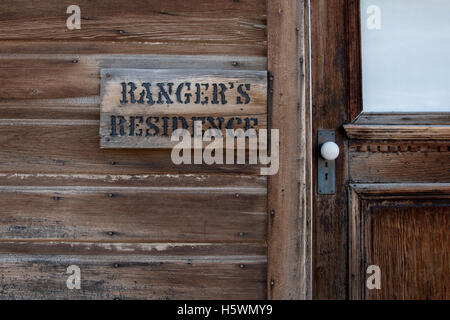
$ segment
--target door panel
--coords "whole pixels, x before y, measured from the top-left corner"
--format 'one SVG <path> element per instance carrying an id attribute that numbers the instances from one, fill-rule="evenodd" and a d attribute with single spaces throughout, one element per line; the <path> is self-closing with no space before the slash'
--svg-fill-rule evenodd
<path id="1" fill-rule="evenodd" d="M 445 203 L 446 207 L 438 207 L 430 205 L 423 207 L 373 207 L 366 228 L 368 238 L 366 243 L 367 265 L 378 265 L 382 271 L 382 281 L 384 285 L 381 290 L 366 291 L 366 298 L 371 299 L 450 299 L 450 278 L 448 274 L 450 267 L 450 240 L 449 236 L 450 224 L 450 210 L 449 203 Z"/>
<path id="2" fill-rule="evenodd" d="M 350 210 L 351 214 L 350 223 L 350 260 L 351 298 L 356 299 L 450 299 L 450 278 L 448 274 L 450 269 L 450 199 L 450 184 L 416 184 L 412 185 L 390 184 L 380 184 L 364 185 L 356 184 L 350 186 Z M 368 267 L 373 265 L 378 266 L 381 272 L 381 290 L 369 290 L 366 285 L 367 276 L 366 271 Z"/>

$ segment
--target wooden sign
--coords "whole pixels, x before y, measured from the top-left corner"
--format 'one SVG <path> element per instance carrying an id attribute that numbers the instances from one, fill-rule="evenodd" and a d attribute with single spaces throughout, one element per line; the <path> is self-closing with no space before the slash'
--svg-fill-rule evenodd
<path id="1" fill-rule="evenodd" d="M 100 144 L 101 148 L 169 148 L 178 143 L 171 141 L 171 133 L 177 129 L 185 129 L 193 133 L 194 121 L 201 121 L 204 129 L 219 129 L 224 133 L 226 129 L 258 129 L 267 127 L 267 75 L 266 71 L 226 70 L 154 69 L 102 69 L 101 74 L 101 93 Z"/>

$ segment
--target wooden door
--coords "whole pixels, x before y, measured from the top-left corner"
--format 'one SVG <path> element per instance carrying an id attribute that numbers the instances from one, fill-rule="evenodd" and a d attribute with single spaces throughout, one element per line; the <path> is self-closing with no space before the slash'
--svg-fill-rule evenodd
<path id="1" fill-rule="evenodd" d="M 362 73 L 363 53 L 362 28 L 366 28 L 367 14 L 381 14 L 381 21 L 392 19 L 384 6 L 388 2 L 349 0 L 311 0 L 312 102 L 314 161 L 315 168 L 313 242 L 313 295 L 317 299 L 450 299 L 450 107 L 439 112 L 365 112 L 365 101 L 362 85 L 369 75 Z M 319 130 L 330 130 L 336 133 L 336 140 L 341 152 L 335 163 L 336 191 L 332 194 L 319 194 L 317 164 L 320 156 L 318 137 Z M 372 272 L 369 266 L 377 266 L 381 273 L 381 289 L 368 288 L 366 283 Z M 423 59 L 434 59 L 432 49 Z M 387 63 L 386 58 L 378 60 L 380 64 Z M 421 90 L 432 90 L 424 84 Z M 412 53 L 415 48 L 408 48 L 407 52 Z M 429 6 L 438 6 L 439 1 Z"/>

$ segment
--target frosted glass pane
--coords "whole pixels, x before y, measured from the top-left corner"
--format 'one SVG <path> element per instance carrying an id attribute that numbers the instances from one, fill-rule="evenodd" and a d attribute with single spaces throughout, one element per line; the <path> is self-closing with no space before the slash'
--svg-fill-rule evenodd
<path id="1" fill-rule="evenodd" d="M 450 0 L 361 0 L 362 57 L 363 101 L 363 110 L 367 112 L 450 112 Z"/>

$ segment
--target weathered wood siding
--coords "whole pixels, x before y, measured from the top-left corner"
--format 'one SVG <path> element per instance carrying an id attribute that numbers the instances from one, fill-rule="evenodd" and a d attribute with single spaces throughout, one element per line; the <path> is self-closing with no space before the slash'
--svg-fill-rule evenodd
<path id="1" fill-rule="evenodd" d="M 0 5 L 0 299 L 48 298 L 65 299 L 120 299 L 229 298 L 262 299 L 266 297 L 267 179 L 259 176 L 257 168 L 249 165 L 192 165 L 176 166 L 170 161 L 170 150 L 101 150 L 99 144 L 100 69 L 105 68 L 199 68 L 238 70 L 266 70 L 266 0 L 86 1 L 78 1 L 82 18 L 81 29 L 70 31 L 66 27 L 68 1 L 5 0 Z M 68 290 L 66 269 L 70 264 L 81 267 L 81 290 Z"/>

